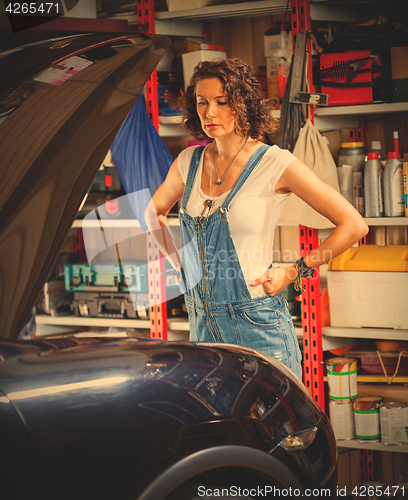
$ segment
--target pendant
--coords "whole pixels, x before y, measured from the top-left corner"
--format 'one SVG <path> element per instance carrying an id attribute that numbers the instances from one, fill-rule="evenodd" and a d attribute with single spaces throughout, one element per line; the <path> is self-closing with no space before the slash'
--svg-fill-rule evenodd
<path id="1" fill-rule="evenodd" d="M 221 184 L 222 180 L 219 178 L 218 177 L 216 183 L 219 184 Z"/>
<path id="2" fill-rule="evenodd" d="M 209 199 L 206 199 L 204 202 L 204 208 L 199 218 L 200 221 L 204 219 L 205 217 L 204 215 L 207 209 L 210 211 L 213 203 L 213 200 Z"/>

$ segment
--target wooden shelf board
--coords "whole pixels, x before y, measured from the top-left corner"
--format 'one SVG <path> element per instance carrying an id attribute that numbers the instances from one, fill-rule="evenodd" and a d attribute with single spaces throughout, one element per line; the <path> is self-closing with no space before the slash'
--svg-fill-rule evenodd
<path id="1" fill-rule="evenodd" d="M 380 217 L 378 218 L 365 218 L 365 220 L 368 226 L 404 226 L 408 225 L 408 217 Z"/>
<path id="2" fill-rule="evenodd" d="M 404 453 L 408 453 L 408 444 L 398 445 L 385 445 L 380 442 L 366 443 L 362 443 L 355 440 L 341 440 L 337 439 L 336 441 L 337 447 L 355 449 L 362 449 L 382 451 Z"/>
<path id="3" fill-rule="evenodd" d="M 236 4 L 229 4 L 215 5 L 198 8 L 184 10 L 155 12 L 156 19 L 194 19 L 199 20 L 223 18 L 255 16 L 273 14 L 283 14 L 286 10 L 287 0 L 262 0 L 264 1 L 247 2 Z"/>
<path id="4" fill-rule="evenodd" d="M 368 383 L 374 383 L 379 384 L 387 383 L 385 376 L 381 375 L 357 375 L 357 382 Z M 393 384 L 397 384 L 399 383 L 404 384 L 408 384 L 408 376 L 397 376 L 393 378 Z M 324 376 L 324 382 L 327 382 L 327 376 Z M 392 378 L 392 374 L 387 377 Z"/>
<path id="5" fill-rule="evenodd" d="M 129 319 L 107 318 L 97 318 L 77 316 L 49 316 L 44 314 L 36 315 L 36 323 L 39 324 L 52 325 L 83 326 L 106 327 L 115 327 L 138 328 L 144 329 L 145 328 L 150 328 L 150 321 L 147 319 Z"/>
<path id="6" fill-rule="evenodd" d="M 228 4 L 214 5 L 198 8 L 174 11 L 164 11 L 155 13 L 156 19 L 181 19 L 200 20 L 224 18 L 231 18 L 279 14 L 284 14 L 287 10 L 287 0 L 262 0 L 264 1 L 247 2 L 232 4 Z M 356 21 L 355 9 L 351 6 L 344 6 L 322 5 L 322 0 L 317 4 L 310 4 L 310 14 L 312 20 L 354 22 Z"/>
<path id="7" fill-rule="evenodd" d="M 322 328 L 322 332 L 323 336 L 330 337 L 364 338 L 383 340 L 383 339 L 394 340 L 408 340 L 408 330 L 389 329 L 373 328 L 351 328 L 327 326 Z"/>
<path id="8" fill-rule="evenodd" d="M 343 106 L 327 107 L 315 108 L 314 111 L 315 115 L 320 116 L 348 115 L 367 114 L 377 114 L 399 112 L 397 113 L 408 111 L 408 102 L 403 102 L 401 103 L 391 103 L 369 104 L 359 105 Z"/>

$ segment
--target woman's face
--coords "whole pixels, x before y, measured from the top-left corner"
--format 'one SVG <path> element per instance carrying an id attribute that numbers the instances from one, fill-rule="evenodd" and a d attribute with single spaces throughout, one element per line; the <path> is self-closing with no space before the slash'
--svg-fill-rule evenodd
<path id="1" fill-rule="evenodd" d="M 229 104 L 227 96 L 224 91 L 223 84 L 218 78 L 209 78 L 199 81 L 196 85 L 196 107 L 203 131 L 211 138 L 215 138 L 224 137 L 235 132 L 235 123 L 236 113 Z"/>

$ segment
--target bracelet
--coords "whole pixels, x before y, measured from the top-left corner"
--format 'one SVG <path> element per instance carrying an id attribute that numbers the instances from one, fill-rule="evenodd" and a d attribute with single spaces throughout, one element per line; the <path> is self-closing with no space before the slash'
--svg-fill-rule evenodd
<path id="1" fill-rule="evenodd" d="M 295 268 L 298 274 L 294 286 L 296 291 L 304 291 L 306 290 L 306 286 L 302 283 L 302 279 L 312 278 L 313 277 L 315 272 L 315 268 L 309 268 L 305 263 L 303 258 L 299 258 L 295 263 Z"/>

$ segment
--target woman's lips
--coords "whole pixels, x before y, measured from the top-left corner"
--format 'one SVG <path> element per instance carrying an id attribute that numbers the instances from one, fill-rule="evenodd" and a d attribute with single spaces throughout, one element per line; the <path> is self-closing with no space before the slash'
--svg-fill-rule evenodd
<path id="1" fill-rule="evenodd" d="M 208 129 L 214 129 L 218 127 L 218 125 L 213 123 L 209 123 L 211 124 L 207 124 L 206 127 Z"/>

